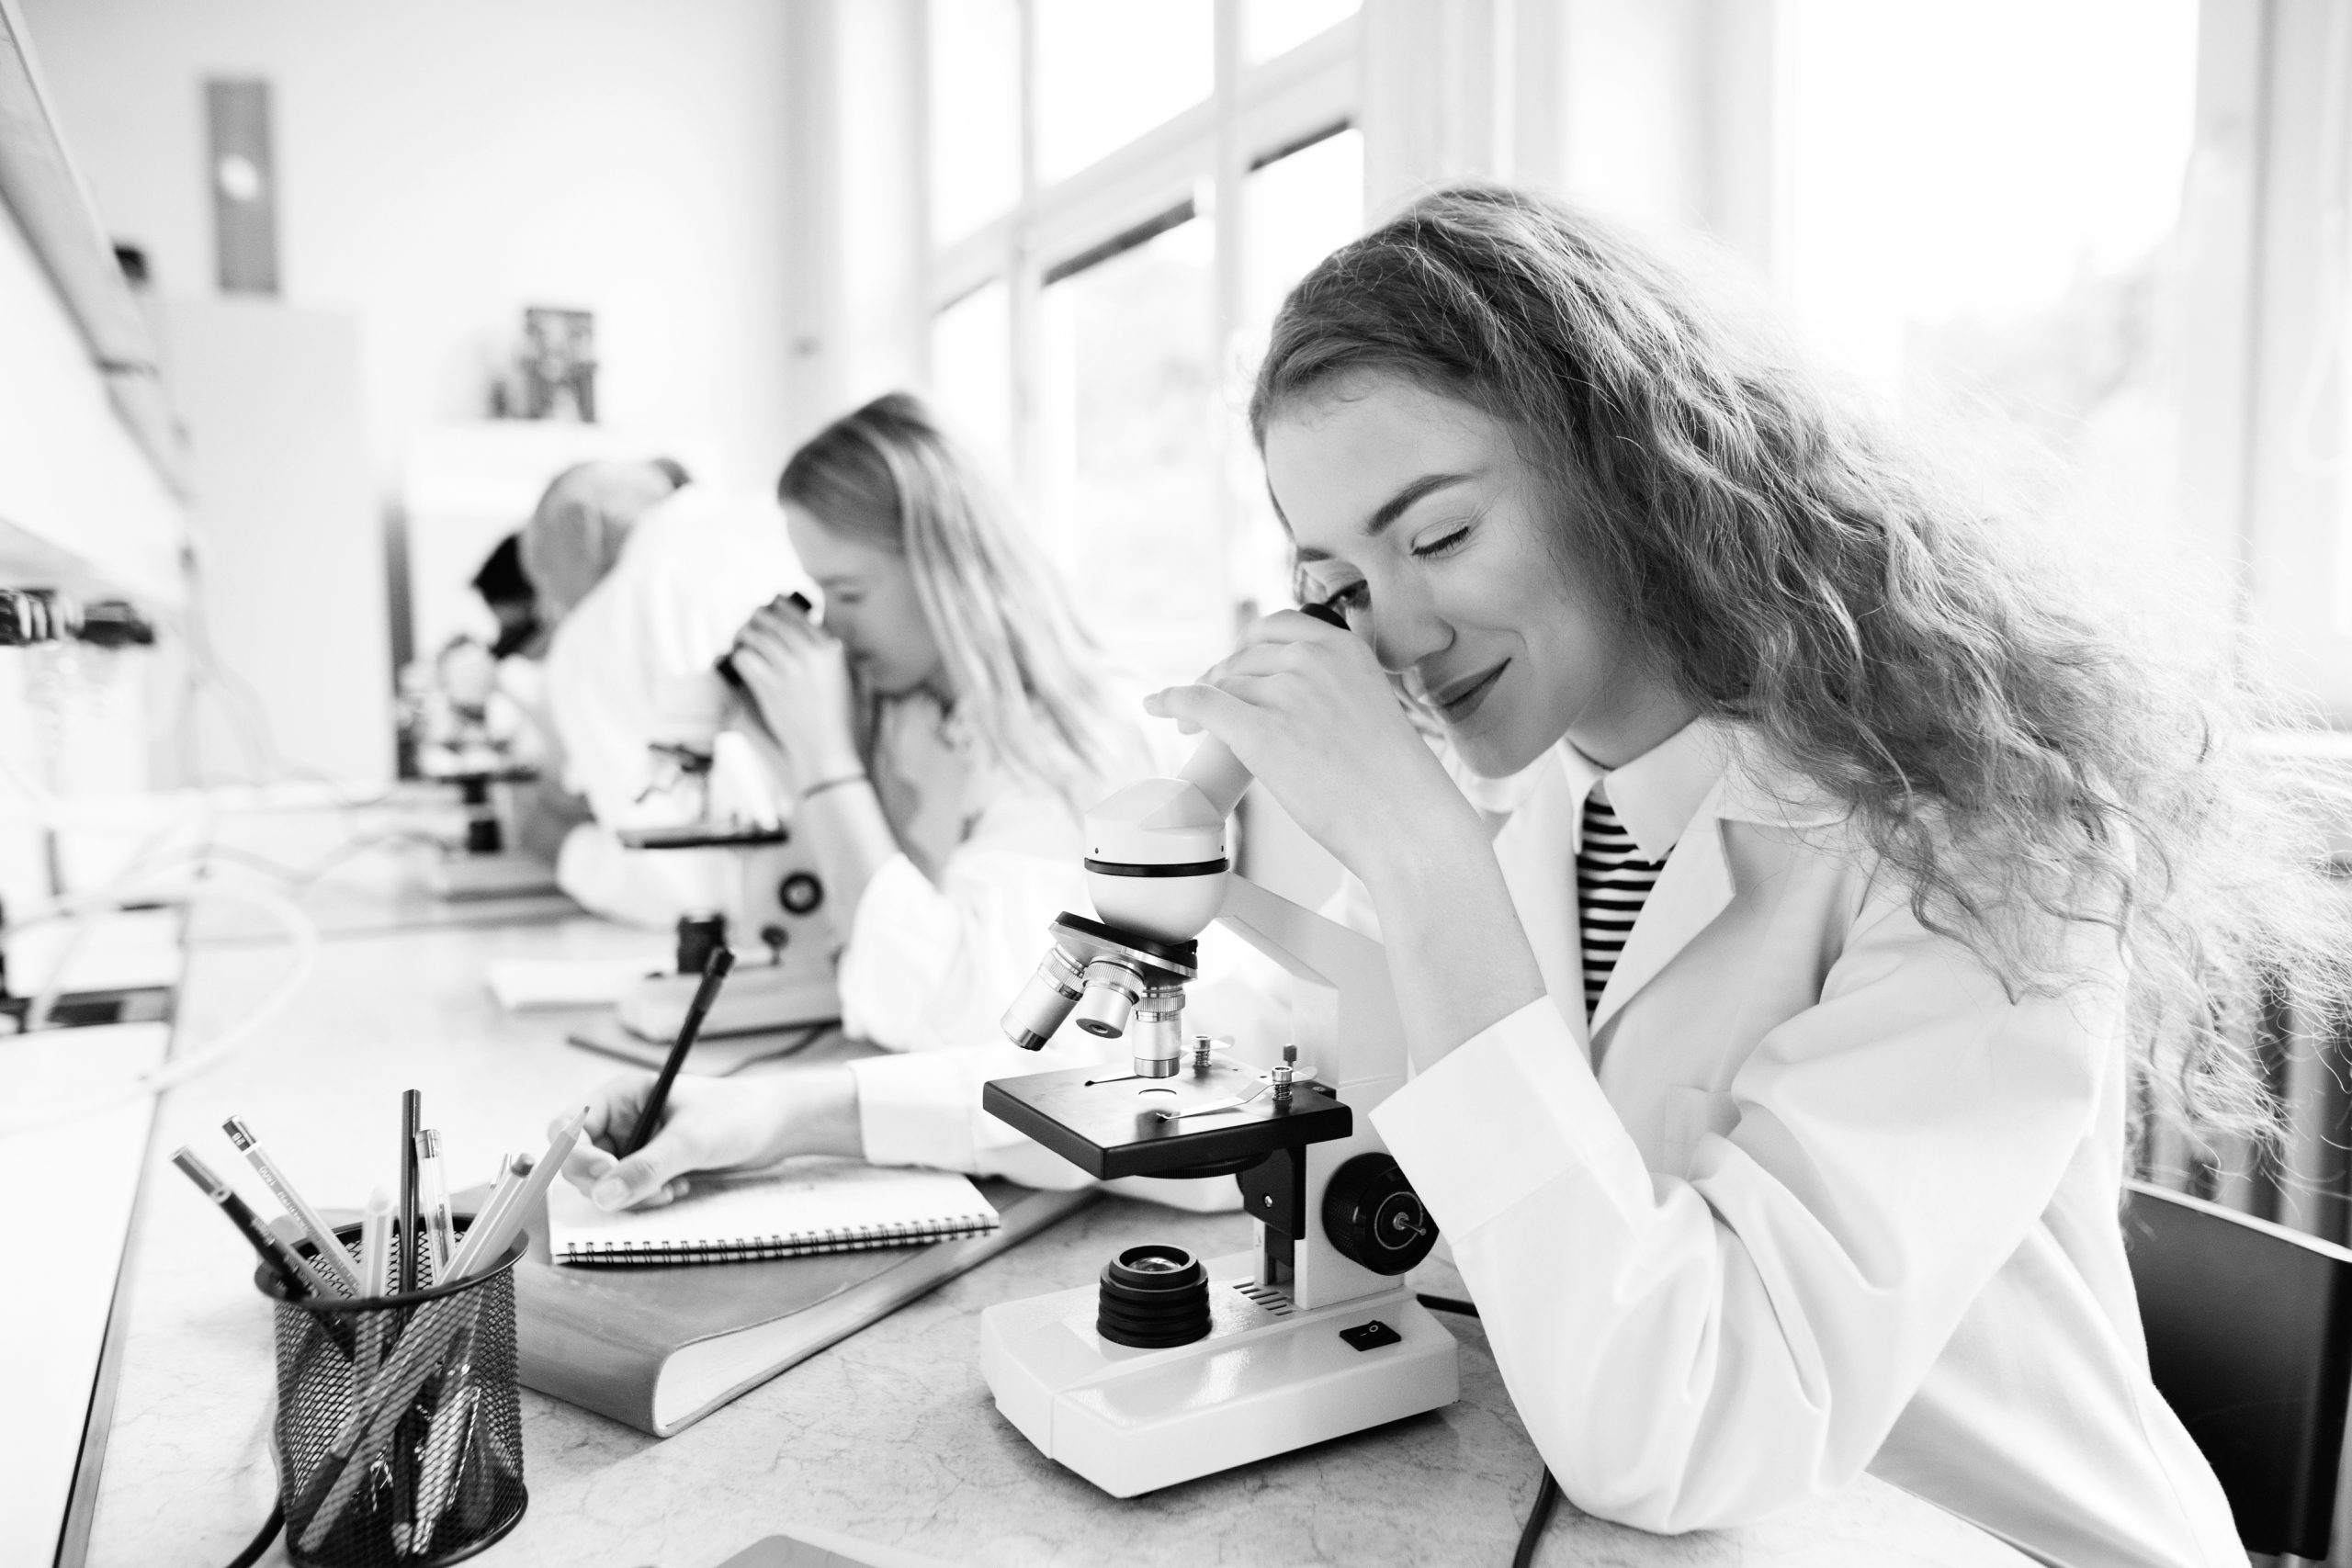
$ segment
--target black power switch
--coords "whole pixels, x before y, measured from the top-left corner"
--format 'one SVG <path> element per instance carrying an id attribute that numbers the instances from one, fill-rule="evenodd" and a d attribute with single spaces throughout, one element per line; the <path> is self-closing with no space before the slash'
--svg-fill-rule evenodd
<path id="1" fill-rule="evenodd" d="M 1360 1352 L 1403 1342 L 1401 1334 L 1382 1320 L 1374 1319 L 1355 1327 L 1340 1331 L 1340 1337 Z"/>

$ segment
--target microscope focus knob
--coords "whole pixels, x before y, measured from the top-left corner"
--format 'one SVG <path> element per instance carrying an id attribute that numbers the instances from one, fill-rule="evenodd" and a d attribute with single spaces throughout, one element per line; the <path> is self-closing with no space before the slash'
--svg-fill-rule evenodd
<path id="1" fill-rule="evenodd" d="M 777 899 L 782 908 L 793 915 L 804 917 L 813 912 L 822 904 L 824 897 L 823 885 L 818 877 L 807 872 L 795 872 L 783 878 L 778 886 Z"/>
<path id="2" fill-rule="evenodd" d="M 1396 1160 L 1386 1153 L 1366 1153 L 1349 1159 L 1335 1171 L 1327 1185 L 1320 1212 L 1324 1229 L 1340 1254 L 1380 1275 L 1400 1275 L 1422 1261 L 1435 1246 L 1439 1230 Z"/>

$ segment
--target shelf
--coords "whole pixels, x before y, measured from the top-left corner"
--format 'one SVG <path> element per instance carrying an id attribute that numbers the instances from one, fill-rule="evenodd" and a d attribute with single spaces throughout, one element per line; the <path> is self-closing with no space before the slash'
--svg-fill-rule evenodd
<path id="1" fill-rule="evenodd" d="M 160 379 L 149 321 L 115 262 L 112 245 L 58 131 L 15 0 L 0 0 L 0 312 L 7 319 L 11 352 L 0 366 L 0 409 L 14 437 L 0 477 L 0 570 L 9 581 L 28 581 L 32 571 L 169 602 L 182 596 L 180 560 L 187 545 L 187 456 Z"/>

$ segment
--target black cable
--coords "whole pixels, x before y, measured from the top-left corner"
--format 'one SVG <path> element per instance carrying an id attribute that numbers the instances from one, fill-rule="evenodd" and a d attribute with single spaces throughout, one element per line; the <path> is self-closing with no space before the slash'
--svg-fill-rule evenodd
<path id="1" fill-rule="evenodd" d="M 1511 1568 L 1532 1568 L 1536 1550 L 1560 1496 L 1560 1488 L 1547 1466 L 1544 1471 L 1538 1491 L 1514 1555 Z"/>
<path id="2" fill-rule="evenodd" d="M 1531 1568 L 1537 1547 L 1560 1497 L 1559 1484 L 1547 1466 L 1543 1472 L 1537 1494 L 1515 1551 L 1511 1568 Z M 1418 1292 L 1416 1299 L 1424 1308 L 1478 1318 L 1478 1308 L 1467 1300 Z"/>
<path id="3" fill-rule="evenodd" d="M 284 1522 L 283 1505 L 275 1503 L 262 1529 L 247 1546 L 228 1564 L 226 1568 L 251 1568 L 265 1553 L 276 1539 Z"/>

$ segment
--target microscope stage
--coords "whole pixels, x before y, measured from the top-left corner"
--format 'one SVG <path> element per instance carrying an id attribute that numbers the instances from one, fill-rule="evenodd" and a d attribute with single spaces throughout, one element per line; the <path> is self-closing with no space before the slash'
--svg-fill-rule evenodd
<path id="1" fill-rule="evenodd" d="M 982 1108 L 1096 1179 L 1238 1170 L 1279 1148 L 1345 1138 L 1353 1132 L 1351 1109 L 1317 1086 L 1297 1084 L 1287 1105 L 1279 1104 L 1255 1075 L 1223 1064 L 1156 1080 L 1124 1077 L 1114 1064 L 986 1082 Z M 1255 1090 L 1256 1098 L 1238 1107 L 1175 1121 L 1161 1121 L 1157 1112 L 1231 1100 Z"/>
<path id="2" fill-rule="evenodd" d="M 617 836 L 624 848 L 639 851 L 659 851 L 711 848 L 739 849 L 787 844 L 791 834 L 782 827 L 728 823 L 709 824 L 697 823 L 673 826 L 618 829 Z"/>

